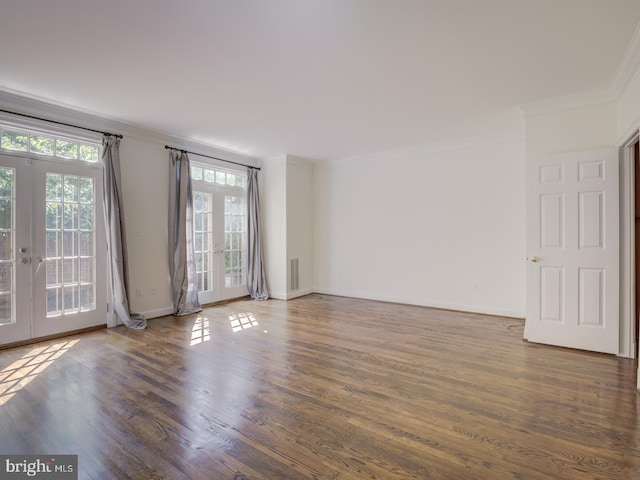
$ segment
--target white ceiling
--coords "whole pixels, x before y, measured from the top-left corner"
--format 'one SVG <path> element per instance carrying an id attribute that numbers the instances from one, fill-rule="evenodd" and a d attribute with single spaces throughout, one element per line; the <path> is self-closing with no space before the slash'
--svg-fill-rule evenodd
<path id="1" fill-rule="evenodd" d="M 336 159 L 472 136 L 509 132 L 520 128 L 517 105 L 555 97 L 608 89 L 640 19 L 640 0 L 59 0 L 1 0 L 0 5 L 0 89 L 19 92 L 142 127 L 262 157 L 285 153 L 316 159 Z"/>

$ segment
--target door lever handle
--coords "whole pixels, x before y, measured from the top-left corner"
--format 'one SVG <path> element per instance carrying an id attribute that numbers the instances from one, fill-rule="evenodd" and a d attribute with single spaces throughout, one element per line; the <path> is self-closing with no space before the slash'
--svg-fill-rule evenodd
<path id="1" fill-rule="evenodd" d="M 539 257 L 535 256 L 532 256 L 529 260 L 534 263 L 540 262 L 539 261 Z"/>
<path id="2" fill-rule="evenodd" d="M 29 263 L 30 259 L 28 258 L 23 258 L 25 257 L 17 259 L 18 262 L 22 264 L 25 264 Z"/>

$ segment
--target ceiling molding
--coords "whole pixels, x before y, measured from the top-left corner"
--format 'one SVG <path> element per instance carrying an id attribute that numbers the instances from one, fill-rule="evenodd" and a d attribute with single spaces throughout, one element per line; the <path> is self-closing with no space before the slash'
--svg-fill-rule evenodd
<path id="1" fill-rule="evenodd" d="M 640 23 L 638 23 L 632 36 L 630 41 L 627 46 L 625 53 L 618 67 L 613 81 L 610 88 L 616 99 L 624 92 L 632 78 L 640 66 Z"/>
<path id="2" fill-rule="evenodd" d="M 553 113 L 560 111 L 599 105 L 617 101 L 628 85 L 640 66 L 640 23 L 638 23 L 622 57 L 613 80 L 609 88 L 601 91 L 586 92 L 578 94 L 551 98 L 537 102 L 533 102 L 521 105 L 520 108 L 524 117 Z"/>
<path id="3" fill-rule="evenodd" d="M 471 149 L 489 145 L 515 143 L 524 141 L 525 136 L 523 131 L 509 131 L 501 133 L 469 137 L 425 144 L 412 147 L 386 151 L 334 160 L 317 161 L 313 162 L 314 169 L 318 170 L 322 169 L 346 166 L 351 166 L 382 161 L 397 160 L 398 158 L 433 154 L 459 150 Z"/>
<path id="4" fill-rule="evenodd" d="M 536 102 L 520 105 L 520 109 L 524 117 L 528 117 L 587 107 L 600 105 L 615 102 L 616 98 L 614 94 L 609 90 L 604 90 L 600 91 L 588 92 L 551 98 Z"/>
<path id="5" fill-rule="evenodd" d="M 108 132 L 155 143 L 166 143 L 173 147 L 200 152 L 206 155 L 218 156 L 227 160 L 238 161 L 257 166 L 259 162 L 256 158 L 223 147 L 193 140 L 188 138 L 152 130 L 103 116 L 94 112 L 85 111 L 38 97 L 9 89 L 0 88 L 0 106 L 4 109 L 45 118 L 55 121 L 59 121 L 93 129 Z"/>

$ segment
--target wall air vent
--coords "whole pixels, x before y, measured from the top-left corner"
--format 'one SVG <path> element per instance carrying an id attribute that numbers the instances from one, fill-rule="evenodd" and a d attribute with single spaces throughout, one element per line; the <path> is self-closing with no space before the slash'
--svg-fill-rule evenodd
<path id="1" fill-rule="evenodd" d="M 295 291 L 299 289 L 299 261 L 298 257 L 290 260 L 290 281 L 291 291 Z"/>

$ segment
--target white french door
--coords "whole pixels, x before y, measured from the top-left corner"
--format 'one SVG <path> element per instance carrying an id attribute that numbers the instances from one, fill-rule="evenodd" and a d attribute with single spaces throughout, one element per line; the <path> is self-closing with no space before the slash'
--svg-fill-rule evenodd
<path id="1" fill-rule="evenodd" d="M 35 264 L 31 260 L 31 232 L 30 213 L 31 209 L 30 186 L 30 178 L 24 158 L 0 155 L 0 345 L 31 338 L 31 279 Z"/>
<path id="2" fill-rule="evenodd" d="M 524 336 L 529 341 L 614 354 L 619 353 L 619 211 L 618 158 L 616 150 L 608 149 L 555 155 L 528 162 L 527 170 L 527 250 L 529 257 L 527 272 L 527 314 Z"/>
<path id="3" fill-rule="evenodd" d="M 199 303 L 205 304 L 246 295 L 248 291 L 246 286 L 247 244 L 247 236 L 246 195 L 244 190 L 194 183 L 194 235 Z"/>
<path id="4" fill-rule="evenodd" d="M 18 156 L 0 155 L 0 345 L 60 333 L 106 323 L 106 254 L 102 200 L 102 166 L 87 166 L 32 159 Z"/>

